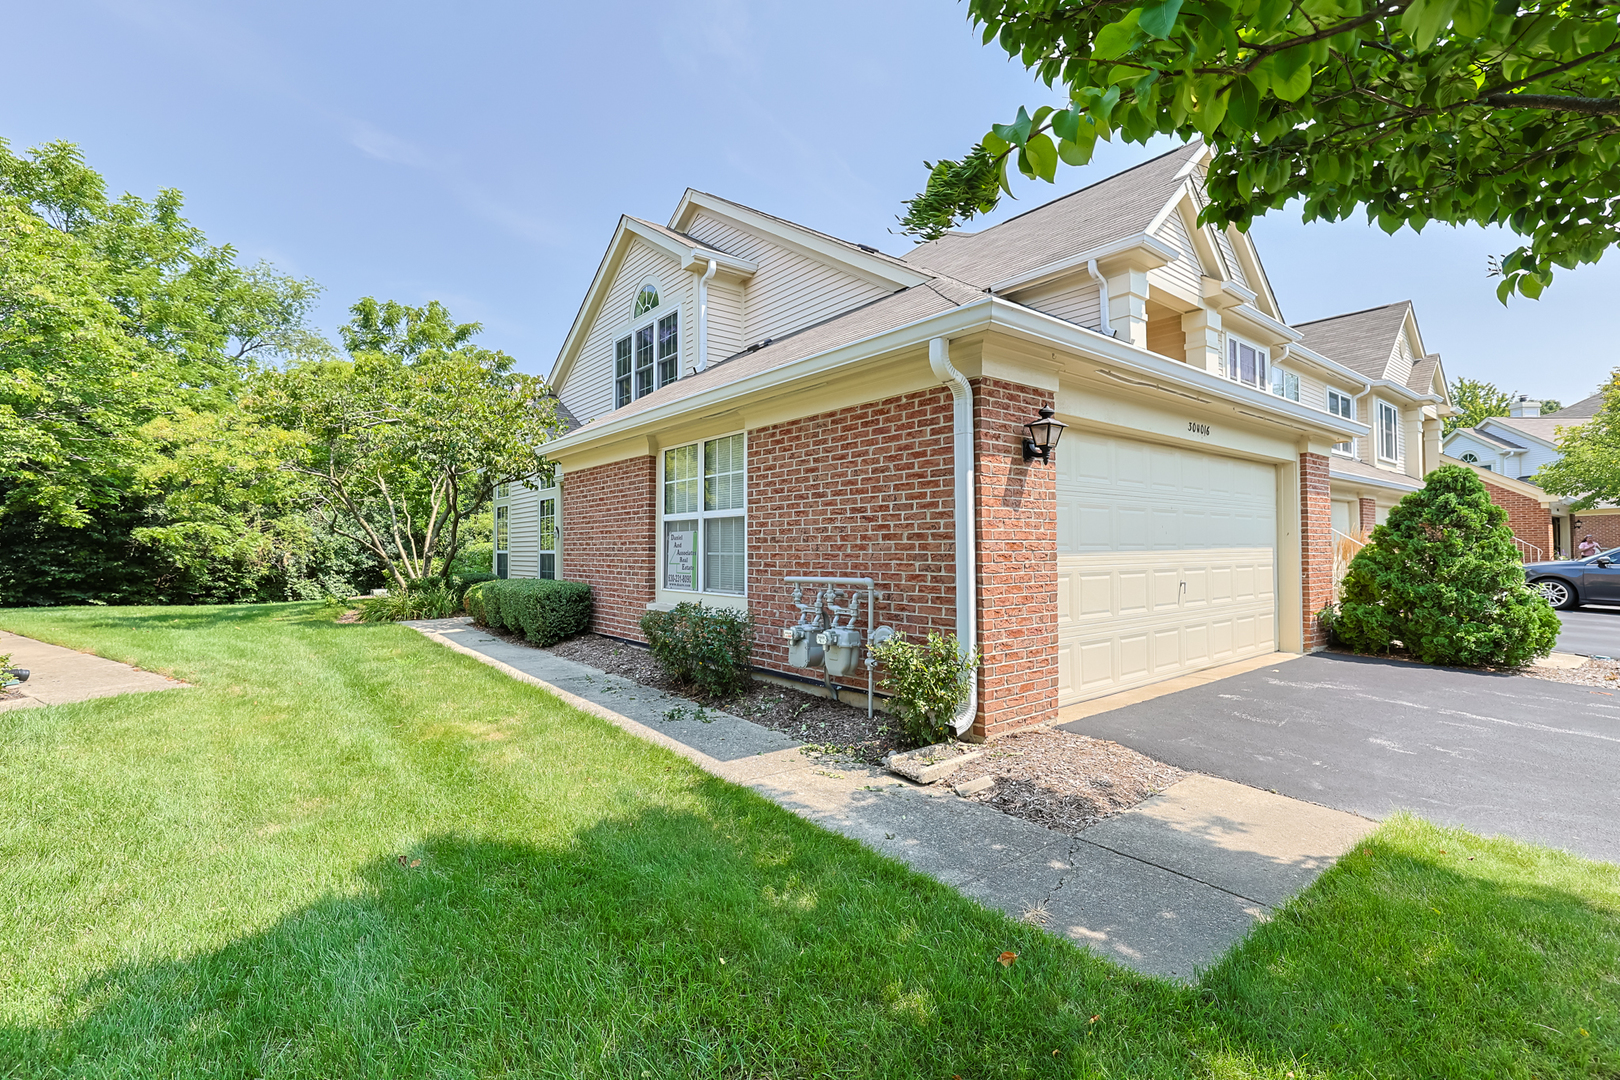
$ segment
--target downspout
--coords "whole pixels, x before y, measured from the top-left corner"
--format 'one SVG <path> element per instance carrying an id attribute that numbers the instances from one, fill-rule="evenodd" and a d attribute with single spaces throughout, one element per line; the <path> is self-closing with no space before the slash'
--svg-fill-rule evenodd
<path id="1" fill-rule="evenodd" d="M 950 364 L 948 338 L 936 337 L 929 340 L 929 360 L 935 376 L 951 388 L 953 399 L 953 436 L 956 615 L 958 643 L 963 650 L 977 652 L 977 627 L 976 608 L 977 590 L 976 515 L 972 391 L 967 379 Z M 969 675 L 969 695 L 953 719 L 952 728 L 957 736 L 965 734 L 972 728 L 978 709 L 978 676 L 975 668 Z"/>
<path id="2" fill-rule="evenodd" d="M 1096 259 L 1087 261 L 1087 270 L 1089 275 L 1097 284 L 1099 292 L 1099 331 L 1106 336 L 1113 336 L 1108 312 L 1109 304 L 1108 286 L 1105 279 L 1100 272 Z"/>
<path id="3" fill-rule="evenodd" d="M 708 317 L 707 313 L 708 295 L 708 285 L 717 272 L 718 264 L 714 258 L 708 258 L 706 271 L 699 279 L 697 289 L 698 327 L 697 360 L 695 368 L 696 373 L 706 370 L 708 347 Z"/>

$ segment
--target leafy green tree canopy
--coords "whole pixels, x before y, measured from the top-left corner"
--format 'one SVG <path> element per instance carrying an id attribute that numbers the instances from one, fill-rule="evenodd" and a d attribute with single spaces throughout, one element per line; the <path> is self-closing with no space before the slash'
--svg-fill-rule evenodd
<path id="1" fill-rule="evenodd" d="M 1558 447 L 1562 456 L 1557 461 L 1542 467 L 1536 474 L 1535 482 L 1551 494 L 1573 500 L 1573 509 L 1584 510 L 1600 503 L 1620 502 L 1620 369 L 1616 369 L 1604 390 L 1604 403 L 1592 419 L 1559 429 Z"/>
<path id="2" fill-rule="evenodd" d="M 1502 391 L 1491 382 L 1460 377 L 1452 382 L 1450 388 L 1452 404 L 1456 412 L 1444 420 L 1444 433 L 1448 435 L 1461 428 L 1472 428 L 1488 418 L 1509 416 L 1513 398 L 1509 393 Z"/>
<path id="3" fill-rule="evenodd" d="M 1561 626 L 1548 602 L 1527 587 L 1523 566 L 1508 527 L 1506 511 L 1492 502 L 1481 480 L 1467 467 L 1450 465 L 1431 471 L 1423 488 L 1404 497 L 1353 560 L 1344 579 L 1340 606 L 1330 625 L 1338 640 L 1359 652 L 1388 653 L 1397 642 L 1422 663 L 1466 665 L 1519 665 L 1550 652 Z"/>
<path id="4" fill-rule="evenodd" d="M 441 303 L 413 307 L 365 298 L 351 308 L 353 317 L 341 332 L 348 359 L 299 363 L 260 375 L 243 405 L 263 430 L 266 453 L 305 484 L 309 503 L 327 526 L 371 551 L 399 585 L 446 572 L 466 538 L 463 525 L 487 506 L 497 485 L 524 481 L 550 470 L 541 447 L 564 428 L 553 397 L 541 378 L 514 372 L 512 357 L 471 344 L 479 324 L 455 324 Z"/>
<path id="5" fill-rule="evenodd" d="M 994 126 L 964 158 L 933 163 L 925 192 L 908 202 L 902 231 L 928 239 L 997 205 L 1013 164 L 1026 177 L 1053 181 L 1058 164 L 1083 165 L 1100 138 L 1142 143 L 1159 134 L 1202 138 L 1214 149 L 1203 221 L 1246 229 L 1256 216 L 1301 198 L 1305 221 L 1345 219 L 1359 208 L 1391 234 L 1405 224 L 1419 231 L 1430 221 L 1506 226 L 1526 242 L 1495 265 L 1502 301 L 1514 292 L 1533 299 L 1551 282 L 1554 268 L 1596 262 L 1620 234 L 1616 167 L 1620 159 L 1620 3 L 1597 0 L 1392 0 L 1376 4 L 1349 0 L 968 0 L 970 19 L 1065 99 Z"/>

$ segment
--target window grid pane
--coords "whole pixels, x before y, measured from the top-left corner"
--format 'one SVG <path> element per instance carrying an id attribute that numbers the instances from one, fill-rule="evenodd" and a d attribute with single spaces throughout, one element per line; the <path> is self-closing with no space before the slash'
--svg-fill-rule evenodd
<path id="1" fill-rule="evenodd" d="M 692 445 L 672 449 L 665 452 L 665 489 L 664 514 L 686 514 L 698 512 L 699 507 L 700 478 L 698 471 L 698 446 Z"/>
<path id="2" fill-rule="evenodd" d="M 745 592 L 746 564 L 745 542 L 746 534 L 746 519 L 742 517 L 712 518 L 705 522 L 705 544 L 704 587 L 706 591 L 741 594 Z"/>
<path id="3" fill-rule="evenodd" d="M 542 553 L 540 556 L 540 570 L 539 575 L 541 579 L 551 580 L 555 580 L 555 554 L 551 553 Z"/>
<path id="4" fill-rule="evenodd" d="M 679 350 L 678 315 L 672 314 L 658 320 L 658 340 L 657 344 L 658 364 L 658 385 L 662 386 L 677 379 L 678 373 Z"/>
<path id="5" fill-rule="evenodd" d="M 636 398 L 641 397 L 653 390 L 654 326 L 650 324 L 636 331 L 635 338 Z"/>
<path id="6" fill-rule="evenodd" d="M 509 514 L 507 506 L 496 507 L 495 523 L 496 522 L 494 544 L 496 551 L 506 551 L 508 547 L 508 520 Z"/>
<path id="7" fill-rule="evenodd" d="M 631 363 L 632 347 L 630 338 L 626 337 L 616 342 L 615 351 L 615 408 L 622 407 L 632 401 L 631 384 Z"/>
<path id="8" fill-rule="evenodd" d="M 722 439 L 710 440 L 704 444 L 704 509 L 708 511 L 745 509 L 745 457 L 744 437 L 740 434 Z"/>
<path id="9" fill-rule="evenodd" d="M 550 499 L 541 500 L 539 515 L 539 542 L 540 550 L 553 553 L 556 549 L 555 516 L 555 499 Z"/>

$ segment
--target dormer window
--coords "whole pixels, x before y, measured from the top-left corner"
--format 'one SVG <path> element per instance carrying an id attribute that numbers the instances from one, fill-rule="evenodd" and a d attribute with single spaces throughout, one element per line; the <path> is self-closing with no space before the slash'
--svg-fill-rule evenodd
<path id="1" fill-rule="evenodd" d="M 1477 455 L 1472 452 L 1465 452 L 1461 455 L 1459 460 L 1469 464 L 1478 464 L 1479 460 Z"/>
<path id="2" fill-rule="evenodd" d="M 635 299 L 632 318 L 639 318 L 659 305 L 659 296 L 656 284 L 649 282 L 643 284 L 637 294 Z"/>
<path id="3" fill-rule="evenodd" d="M 1299 378 L 1297 374 L 1274 367 L 1271 370 L 1271 388 L 1273 394 L 1291 401 L 1299 402 Z"/>
<path id="4" fill-rule="evenodd" d="M 1227 378 L 1262 390 L 1268 386 L 1267 367 L 1267 354 L 1265 349 L 1232 336 L 1228 336 Z"/>

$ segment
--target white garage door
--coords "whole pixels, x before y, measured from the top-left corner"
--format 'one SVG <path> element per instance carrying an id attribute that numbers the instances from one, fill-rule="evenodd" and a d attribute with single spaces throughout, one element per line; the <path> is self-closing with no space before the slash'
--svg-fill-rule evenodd
<path id="1" fill-rule="evenodd" d="M 1056 455 L 1060 704 L 1067 704 L 1275 649 L 1276 468 L 1212 454 L 1087 433 L 1070 426 Z"/>

